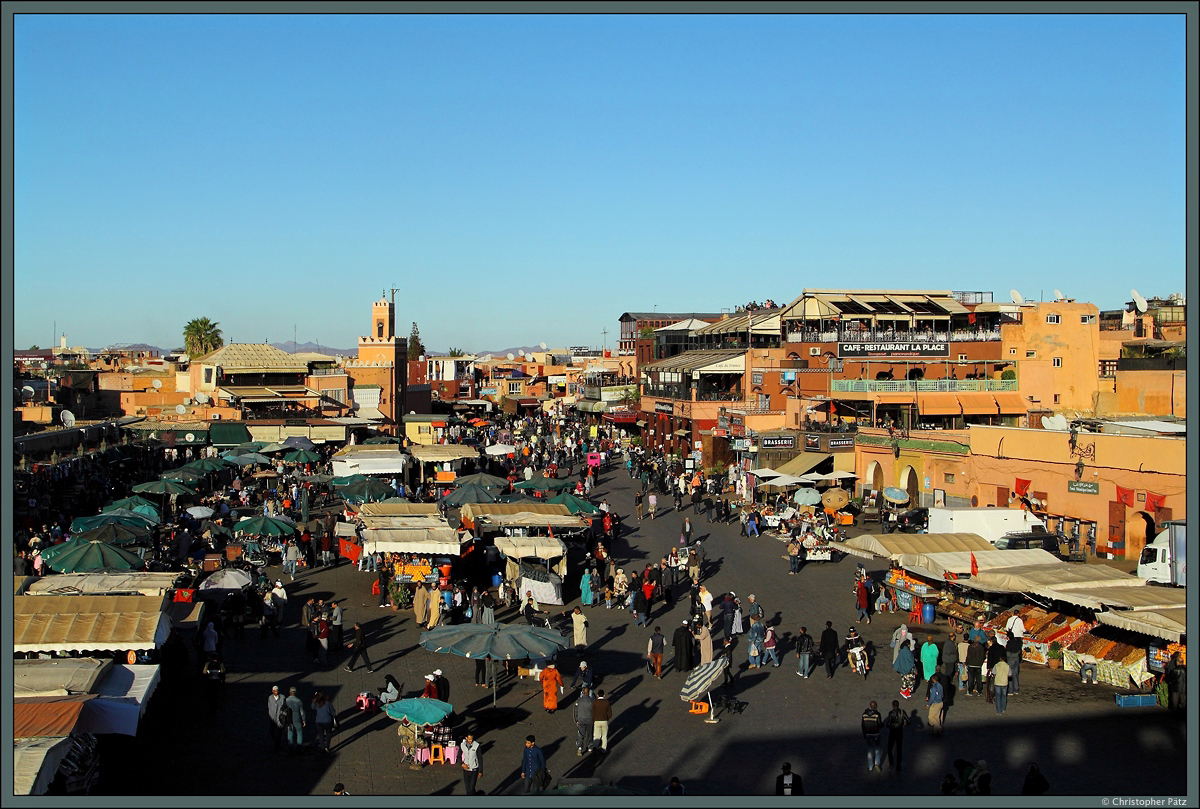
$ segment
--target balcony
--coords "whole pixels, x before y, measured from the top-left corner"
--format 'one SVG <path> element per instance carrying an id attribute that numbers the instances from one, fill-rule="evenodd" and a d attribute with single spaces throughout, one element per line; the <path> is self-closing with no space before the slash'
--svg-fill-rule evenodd
<path id="1" fill-rule="evenodd" d="M 880 393 L 987 392 L 1018 391 L 1018 380 L 954 380 L 950 379 L 932 380 L 830 380 L 830 393 Z"/>

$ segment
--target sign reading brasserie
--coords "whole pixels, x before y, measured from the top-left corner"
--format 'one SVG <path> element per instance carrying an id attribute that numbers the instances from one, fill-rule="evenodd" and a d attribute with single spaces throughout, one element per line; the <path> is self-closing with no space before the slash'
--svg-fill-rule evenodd
<path id="1" fill-rule="evenodd" d="M 853 448 L 855 444 L 854 438 L 844 437 L 831 437 L 827 439 L 827 449 Z"/>
<path id="2" fill-rule="evenodd" d="M 1068 481 L 1067 488 L 1067 492 L 1095 495 L 1099 494 L 1099 486 L 1098 482 L 1073 481 Z"/>
<path id="3" fill-rule="evenodd" d="M 862 343 L 854 342 L 850 343 L 838 343 L 838 357 L 843 358 L 853 358 L 887 356 L 945 357 L 949 357 L 949 347 L 947 342 L 926 342 Z"/>
<path id="4" fill-rule="evenodd" d="M 791 449 L 795 447 L 795 435 L 781 435 L 779 436 L 759 436 L 759 447 L 762 449 Z"/>

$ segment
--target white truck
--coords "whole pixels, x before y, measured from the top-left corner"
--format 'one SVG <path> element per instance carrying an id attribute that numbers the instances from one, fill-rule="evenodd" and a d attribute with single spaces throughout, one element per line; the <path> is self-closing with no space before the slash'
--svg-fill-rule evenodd
<path id="1" fill-rule="evenodd" d="M 1161 524 L 1161 530 L 1152 542 L 1144 546 L 1137 568 L 1137 576 L 1144 578 L 1153 583 L 1186 587 L 1185 528 L 1185 521 L 1166 521 Z"/>
<path id="2" fill-rule="evenodd" d="M 994 507 L 931 507 L 928 511 L 927 533 L 974 533 L 995 544 L 1007 535 L 1019 533 L 1048 533 L 1043 521 L 1026 510 Z"/>

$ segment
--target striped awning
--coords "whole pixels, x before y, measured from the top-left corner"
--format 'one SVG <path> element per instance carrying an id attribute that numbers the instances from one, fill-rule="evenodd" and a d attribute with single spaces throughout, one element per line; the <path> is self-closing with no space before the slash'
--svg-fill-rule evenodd
<path id="1" fill-rule="evenodd" d="M 958 415 L 962 412 L 957 397 L 952 393 L 917 393 L 917 399 L 918 409 L 921 415 Z"/>
<path id="2" fill-rule="evenodd" d="M 998 410 L 996 402 L 991 394 L 980 392 L 961 392 L 953 394 L 958 400 L 963 414 L 970 415 L 996 415 Z"/>

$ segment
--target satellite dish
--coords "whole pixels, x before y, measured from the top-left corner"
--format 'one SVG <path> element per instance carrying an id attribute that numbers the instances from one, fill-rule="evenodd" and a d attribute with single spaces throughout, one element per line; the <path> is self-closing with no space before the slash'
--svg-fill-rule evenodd
<path id="1" fill-rule="evenodd" d="M 513 353 L 509 352 L 507 355 L 507 359 L 509 360 L 513 360 L 515 358 Z"/>
<path id="2" fill-rule="evenodd" d="M 519 350 L 519 352 L 518 352 L 520 357 L 525 358 L 526 355 L 524 350 Z"/>
<path id="3" fill-rule="evenodd" d="M 153 379 L 151 382 L 152 387 L 155 389 L 160 389 L 162 386 L 162 381 L 159 379 Z"/>
<path id="4" fill-rule="evenodd" d="M 1054 293 L 1056 301 L 1062 301 L 1064 297 L 1061 291 L 1058 288 L 1054 289 Z"/>
<path id="5" fill-rule="evenodd" d="M 540 342 L 539 345 L 540 349 L 544 351 L 547 349 L 547 344 L 544 342 Z"/>
<path id="6" fill-rule="evenodd" d="M 1068 423 L 1065 417 L 1061 413 L 1042 418 L 1042 425 L 1044 429 L 1059 431 L 1064 431 L 1068 429 Z"/>
<path id="7" fill-rule="evenodd" d="M 35 394 L 35 390 L 30 386 L 23 386 L 21 389 L 21 393 L 27 398 L 32 398 Z"/>
<path id="8" fill-rule="evenodd" d="M 1024 299 L 1022 295 L 1015 289 L 1011 289 L 1010 294 L 1011 300 L 1015 303 L 1019 305 L 1024 303 Z"/>
<path id="9" fill-rule="evenodd" d="M 70 410 L 63 410 L 60 415 L 61 421 L 64 426 L 68 428 L 75 426 L 75 416 Z"/>
<path id="10" fill-rule="evenodd" d="M 1140 295 L 1136 289 L 1131 289 L 1130 294 L 1136 308 L 1139 313 L 1145 313 L 1148 307 L 1145 298 L 1141 295 Z"/>
<path id="11" fill-rule="evenodd" d="M 195 401 L 200 404 L 205 404 L 209 402 L 209 396 L 202 392 L 196 394 Z"/>
<path id="12" fill-rule="evenodd" d="M 484 355 L 481 359 L 482 361 L 487 362 L 492 360 L 493 358 L 492 354 L 488 354 Z"/>
<path id="13" fill-rule="evenodd" d="M 190 398 L 185 398 L 183 401 L 183 405 L 188 405 L 192 404 L 192 399 Z"/>
<path id="14" fill-rule="evenodd" d="M 187 408 L 182 404 L 176 406 L 175 411 L 176 413 L 181 415 L 187 413 Z"/>

